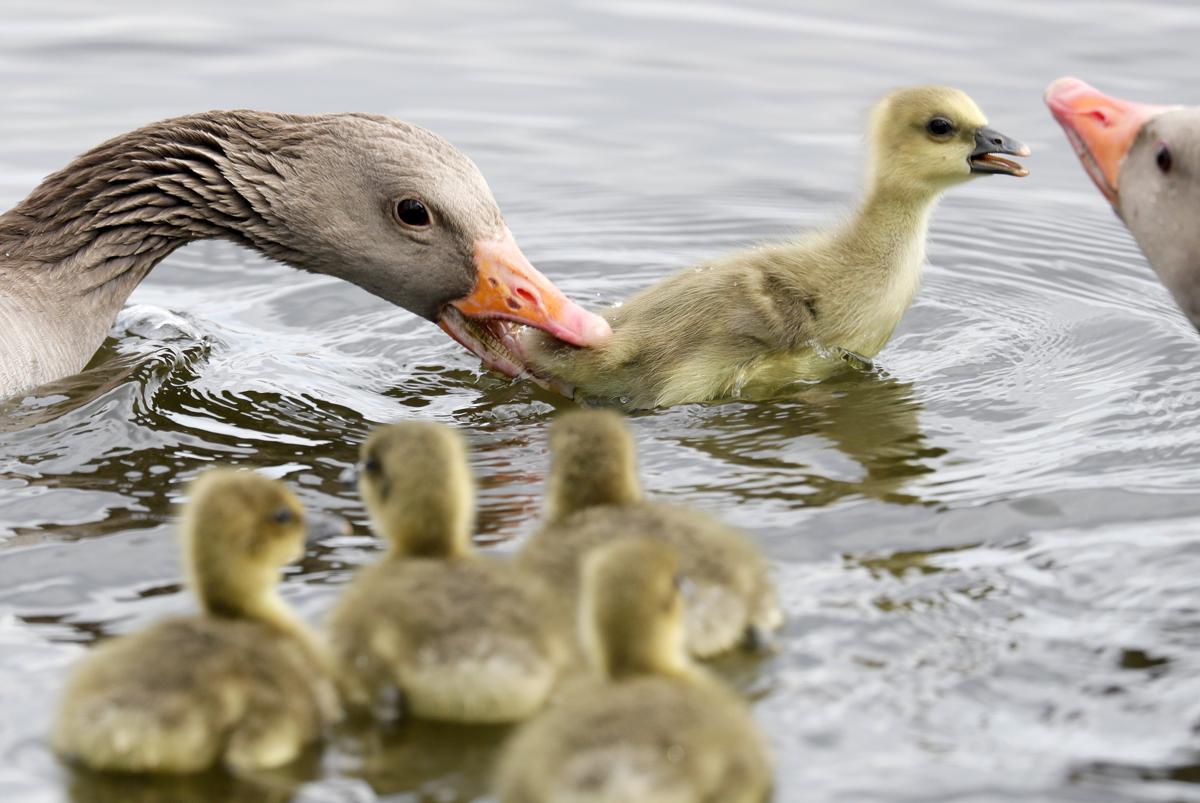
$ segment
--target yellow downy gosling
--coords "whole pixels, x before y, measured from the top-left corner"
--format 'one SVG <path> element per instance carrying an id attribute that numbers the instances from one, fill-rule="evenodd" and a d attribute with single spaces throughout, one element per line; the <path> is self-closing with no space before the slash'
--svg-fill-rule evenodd
<path id="1" fill-rule="evenodd" d="M 114 638 L 97 645 L 70 676 L 52 734 L 53 748 L 65 759 L 97 770 L 157 773 L 191 773 L 222 763 L 235 770 L 258 770 L 286 765 L 320 737 L 325 726 L 339 716 L 335 690 L 328 674 L 326 657 L 311 632 L 276 594 L 280 568 L 304 554 L 304 514 L 296 497 L 282 484 L 251 472 L 216 468 L 194 482 L 182 524 L 184 558 L 191 588 L 200 600 L 201 614 L 167 620 L 136 633 Z"/>
<path id="2" fill-rule="evenodd" d="M 643 500 L 637 473 L 635 449 L 631 433 L 620 416 L 609 410 L 570 411 L 553 422 L 550 428 L 551 465 L 547 481 L 545 521 L 519 552 L 518 564 L 546 579 L 558 592 L 566 607 L 576 600 L 581 562 L 586 552 L 621 535 L 639 535 L 665 541 L 677 550 L 692 587 L 686 618 L 686 641 L 689 652 L 700 658 L 709 657 L 747 643 L 753 645 L 783 622 L 767 561 L 749 537 L 702 512 Z"/>
<path id="3" fill-rule="evenodd" d="M 423 719 L 479 723 L 516 721 L 530 716 L 545 702 L 570 651 L 570 632 L 561 613 L 553 609 L 553 594 L 536 578 L 506 563 L 478 555 L 471 542 L 475 496 L 463 440 L 452 429 L 428 422 L 410 422 L 377 428 L 362 447 L 359 486 L 376 533 L 388 543 L 384 558 L 360 572 L 339 600 L 328 622 L 329 636 L 342 690 L 348 705 L 388 718 L 395 694 L 407 712 Z"/>
<path id="4" fill-rule="evenodd" d="M 772 783 L 767 746 L 744 704 L 732 692 L 691 664 L 683 647 L 683 603 L 679 589 L 678 558 L 674 550 L 661 542 L 623 537 L 592 552 L 585 561 L 579 634 L 595 677 L 569 685 L 549 709 L 521 728 L 504 750 L 495 782 L 500 803 L 628 803 L 633 800 L 660 803 L 758 803 L 766 798 Z"/>
<path id="5" fill-rule="evenodd" d="M 856 212 L 843 223 L 796 240 L 737 253 L 671 277 L 633 296 L 621 306 L 603 312 L 615 331 L 608 343 L 589 349 L 570 347 L 531 329 L 520 339 L 520 358 L 543 383 L 573 395 L 643 408 L 729 398 L 769 399 L 798 384 L 824 379 L 850 362 L 873 359 L 886 344 L 918 290 L 930 214 L 941 194 L 952 187 L 985 174 L 1027 175 L 1022 165 L 996 154 L 1028 155 L 1029 148 L 987 127 L 987 119 L 967 94 L 948 87 L 927 86 L 898 90 L 884 97 L 873 110 L 869 127 L 869 171 L 865 196 Z"/>

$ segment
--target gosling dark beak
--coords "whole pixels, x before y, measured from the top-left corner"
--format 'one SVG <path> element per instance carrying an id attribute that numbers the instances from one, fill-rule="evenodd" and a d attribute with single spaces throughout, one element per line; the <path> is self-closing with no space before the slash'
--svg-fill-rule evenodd
<path id="1" fill-rule="evenodd" d="M 985 174 L 1005 174 L 1020 177 L 1028 176 L 1028 170 L 1018 162 L 1004 158 L 998 154 L 1025 156 L 1031 155 L 1030 149 L 1020 142 L 984 125 L 975 132 L 975 147 L 968 159 L 972 173 Z"/>

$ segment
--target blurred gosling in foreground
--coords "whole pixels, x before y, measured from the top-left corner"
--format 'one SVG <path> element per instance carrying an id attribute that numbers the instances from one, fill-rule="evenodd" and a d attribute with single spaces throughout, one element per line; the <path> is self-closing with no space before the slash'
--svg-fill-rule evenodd
<path id="1" fill-rule="evenodd" d="M 545 523 L 523 547 L 517 563 L 549 581 L 569 605 L 577 596 L 581 558 L 587 552 L 619 535 L 636 534 L 663 540 L 679 551 L 684 572 L 693 586 L 686 617 L 686 641 L 689 652 L 700 658 L 709 657 L 743 644 L 753 646 L 783 621 L 766 560 L 748 536 L 701 512 L 644 501 L 638 477 L 633 439 L 621 416 L 609 411 L 589 410 L 564 413 L 550 427 L 551 468 L 548 475 Z"/>
<path id="2" fill-rule="evenodd" d="M 518 731 L 501 756 L 496 782 L 500 803 L 707 803 L 756 803 L 766 798 L 772 782 L 767 748 L 745 705 L 730 691 L 692 665 L 683 647 L 683 607 L 679 586 L 677 553 L 664 543 L 625 537 L 595 550 L 585 559 L 579 634 L 595 677 L 568 687 L 545 712 Z"/>
<path id="3" fill-rule="evenodd" d="M 362 447 L 359 486 L 375 530 L 387 543 L 387 552 L 379 562 L 361 571 L 344 592 L 329 619 L 329 633 L 340 683 L 348 705 L 389 718 L 397 702 L 416 717 L 476 723 L 517 721 L 534 713 L 545 701 L 568 654 L 570 635 L 561 615 L 553 612 L 553 596 L 538 579 L 509 565 L 476 554 L 471 539 L 474 494 L 463 440 L 452 429 L 431 423 L 411 422 L 378 428 Z"/>
<path id="4" fill-rule="evenodd" d="M 51 737 L 55 750 L 66 759 L 102 771 L 184 773 L 200 771 L 220 763 L 237 770 L 258 770 L 286 765 L 321 736 L 323 728 L 338 716 L 335 690 L 325 669 L 327 661 L 312 634 L 276 593 L 280 568 L 303 555 L 304 517 L 299 501 L 283 484 L 250 472 L 219 469 L 207 472 L 193 484 L 182 524 L 184 558 L 191 587 L 201 603 L 201 614 L 167 620 L 134 634 L 114 638 L 97 645 L 70 676 Z"/>

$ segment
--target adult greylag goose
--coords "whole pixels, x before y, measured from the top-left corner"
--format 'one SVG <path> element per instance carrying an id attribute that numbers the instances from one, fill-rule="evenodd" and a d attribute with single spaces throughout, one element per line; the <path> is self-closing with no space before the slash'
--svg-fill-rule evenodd
<path id="1" fill-rule="evenodd" d="M 280 567 L 301 557 L 305 541 L 304 514 L 296 497 L 282 484 L 251 472 L 220 469 L 205 473 L 193 484 L 182 527 L 184 555 L 191 587 L 202 605 L 198 615 L 169 619 L 141 631 L 106 641 L 95 647 L 70 676 L 53 730 L 52 745 L 63 758 L 96 770 L 145 773 L 190 773 L 222 764 L 231 769 L 258 770 L 290 764 L 340 714 L 327 655 L 310 630 L 278 596 L 276 589 Z"/>
<path id="2" fill-rule="evenodd" d="M 579 630 L 592 676 L 567 684 L 550 707 L 519 730 L 502 753 L 495 782 L 500 803 L 556 803 L 560 801 L 670 801 L 676 803 L 760 803 L 773 785 L 767 745 L 742 700 L 691 662 L 683 646 L 684 601 L 677 555 L 667 544 L 635 538 L 621 538 L 596 550 L 586 559 Z"/>
<path id="3" fill-rule="evenodd" d="M 1124 100 L 1105 94 L 1078 79 L 1067 77 L 1055 81 L 1046 89 L 1045 102 L 1065 132 L 1085 170 L 1131 232 L 1148 261 L 1195 327 L 1200 328 L 1200 241 L 1196 224 L 1200 209 L 1200 108 L 1152 105 Z"/>
<path id="4" fill-rule="evenodd" d="M 549 589 L 535 576 L 506 563 L 476 553 L 470 538 L 474 519 L 474 491 L 463 440 L 454 430 L 434 423 L 413 421 L 378 428 L 362 446 L 359 485 L 374 529 L 387 542 L 387 551 L 380 561 L 360 571 L 340 597 L 327 623 L 339 683 L 349 707 L 387 720 L 403 712 L 424 719 L 477 723 L 518 721 L 534 713 L 547 699 L 572 648 L 570 629 Z"/>
<path id="5" fill-rule="evenodd" d="M 398 120 L 366 114 L 293 115 L 241 110 L 208 112 L 158 122 L 107 141 L 49 177 L 15 208 L 0 216 L 0 396 L 15 394 L 80 370 L 98 349 L 126 299 L 154 265 L 183 244 L 208 237 L 230 240 L 291 266 L 344 279 L 436 323 L 491 367 L 514 376 L 521 372 L 501 343 L 509 320 L 532 326 L 580 347 L 595 345 L 610 333 L 606 322 L 572 303 L 527 261 L 516 244 L 482 175 L 470 159 L 437 135 Z"/>
<path id="6" fill-rule="evenodd" d="M 643 408 L 726 398 L 769 398 L 800 382 L 823 379 L 848 360 L 872 359 L 884 346 L 917 292 L 924 258 L 928 220 L 938 198 L 951 187 L 983 175 L 1027 175 L 1025 168 L 1000 154 L 1028 155 L 1028 148 L 988 127 L 984 114 L 964 92 L 944 87 L 919 87 L 895 91 L 875 105 L 868 132 L 869 170 L 866 193 L 856 213 L 843 223 L 796 240 L 735 254 L 667 278 L 605 313 L 615 334 L 601 347 L 583 350 L 530 331 L 520 342 L 521 357 L 533 373 L 581 396 Z"/>
<path id="7" fill-rule="evenodd" d="M 754 647 L 784 620 L 766 559 L 748 536 L 700 511 L 643 500 L 633 439 L 621 416 L 609 410 L 582 410 L 564 414 L 550 426 L 551 467 L 548 472 L 544 522 L 520 550 L 517 564 L 545 579 L 559 594 L 562 608 L 570 610 L 577 604 L 582 562 L 588 552 L 622 535 L 640 535 L 668 543 L 676 549 L 692 587 L 685 623 L 686 647 L 695 657 L 708 658 L 742 645 Z"/>

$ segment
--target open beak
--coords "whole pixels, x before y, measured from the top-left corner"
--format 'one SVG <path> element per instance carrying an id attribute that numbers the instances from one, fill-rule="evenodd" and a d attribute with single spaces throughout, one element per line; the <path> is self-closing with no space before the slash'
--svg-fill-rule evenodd
<path id="1" fill-rule="evenodd" d="M 1109 201 L 1115 205 L 1118 194 L 1118 181 L 1121 163 L 1141 128 L 1153 116 L 1176 107 L 1151 105 L 1126 101 L 1106 95 L 1083 81 L 1072 77 L 1064 77 L 1055 81 L 1046 89 L 1044 100 L 1053 115 L 1062 127 L 1089 176 Z"/>
<path id="2" fill-rule="evenodd" d="M 985 126 L 978 129 L 975 134 L 975 147 L 968 159 L 972 174 L 1004 174 L 1020 177 L 1028 176 L 1028 170 L 1022 165 L 1014 160 L 1005 158 L 1000 154 L 1022 156 L 1029 156 L 1032 152 L 1026 145 L 991 128 Z"/>
<path id="3" fill-rule="evenodd" d="M 505 228 L 498 238 L 476 242 L 474 256 L 477 277 L 475 287 L 469 295 L 449 303 L 440 311 L 437 322 L 444 331 L 482 360 L 484 364 L 511 377 L 524 376 L 526 372 L 518 347 L 519 325 L 533 326 L 571 345 L 586 347 L 600 346 L 612 335 L 611 328 L 605 319 L 584 309 L 570 300 L 544 276 L 532 266 L 520 250 L 510 232 Z"/>

